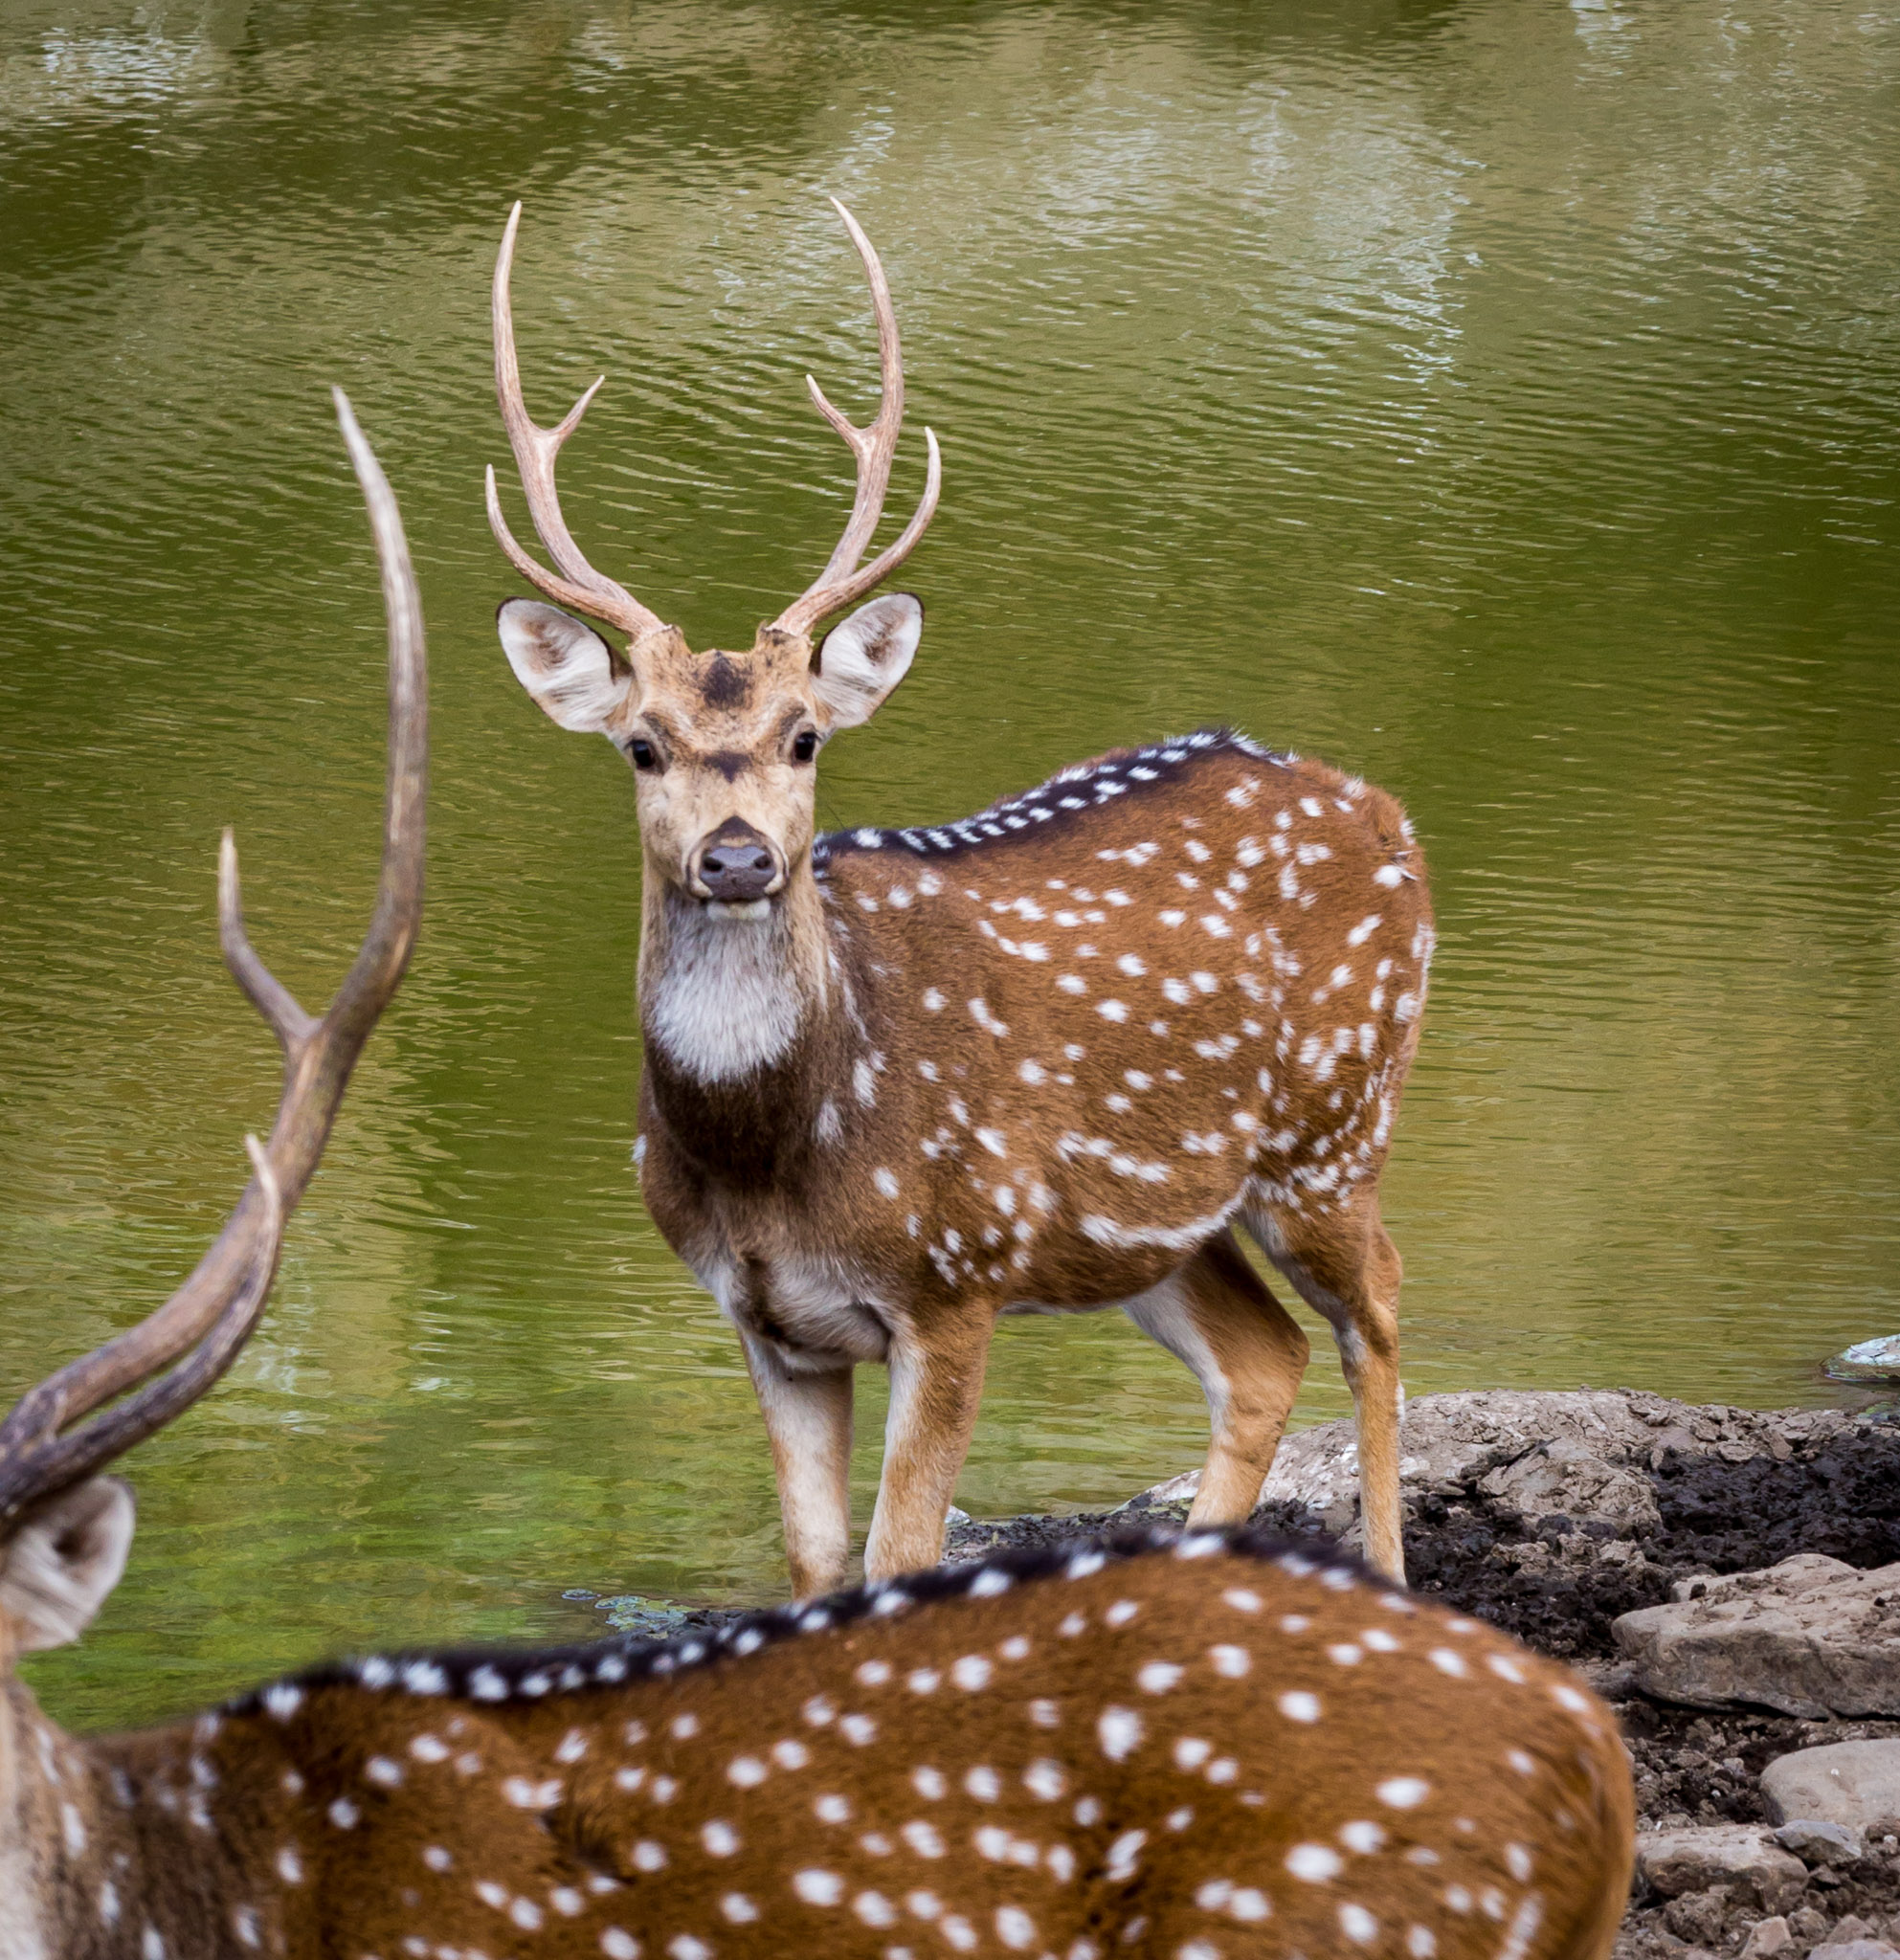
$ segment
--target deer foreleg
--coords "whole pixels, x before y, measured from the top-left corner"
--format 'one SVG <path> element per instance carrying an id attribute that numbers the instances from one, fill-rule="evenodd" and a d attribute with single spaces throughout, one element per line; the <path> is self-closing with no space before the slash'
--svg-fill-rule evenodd
<path id="1" fill-rule="evenodd" d="M 1129 1318 L 1195 1372 L 1208 1404 L 1212 1430 L 1210 1449 L 1188 1523 L 1196 1527 L 1243 1522 L 1256 1504 L 1308 1359 L 1309 1342 L 1248 1263 L 1230 1232 L 1223 1231 L 1159 1286 L 1125 1304 Z"/>
<path id="2" fill-rule="evenodd" d="M 771 1346 L 746 1335 L 743 1347 L 771 1447 L 794 1596 L 804 1599 L 835 1590 L 844 1582 L 849 1553 L 850 1526 L 848 1478 L 852 1435 L 853 1376 L 850 1367 L 807 1370 L 790 1369 Z"/>
<path id="3" fill-rule="evenodd" d="M 994 1327 L 994 1312 L 983 1304 L 970 1309 L 971 1318 L 954 1325 L 895 1334 L 889 1351 L 890 1397 L 882 1481 L 865 1555 L 866 1577 L 875 1579 L 935 1566 L 941 1556 L 946 1517 L 959 1472 L 967 1455 L 979 1406 L 988 1349 Z"/>

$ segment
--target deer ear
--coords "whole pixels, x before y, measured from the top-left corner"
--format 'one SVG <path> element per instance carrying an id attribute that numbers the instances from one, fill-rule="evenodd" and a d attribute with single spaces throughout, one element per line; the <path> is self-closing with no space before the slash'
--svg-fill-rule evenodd
<path id="1" fill-rule="evenodd" d="M 590 626 L 555 607 L 533 601 L 510 598 L 498 610 L 499 635 L 516 677 L 544 711 L 563 728 L 584 732 L 605 732 L 625 700 L 632 683 L 631 669 Z"/>
<path id="2" fill-rule="evenodd" d="M 0 1550 L 0 1616 L 10 1623 L 13 1645 L 22 1652 L 64 1646 L 78 1639 L 116 1586 L 123 1570 L 134 1532 L 134 1504 L 130 1488 L 119 1479 L 95 1478 L 55 1498 L 35 1511 Z"/>
<path id="3" fill-rule="evenodd" d="M 827 635 L 818 651 L 814 690 L 831 728 L 854 727 L 868 720 L 905 675 L 917 650 L 923 627 L 924 610 L 916 596 L 901 592 L 880 596 L 850 615 Z"/>

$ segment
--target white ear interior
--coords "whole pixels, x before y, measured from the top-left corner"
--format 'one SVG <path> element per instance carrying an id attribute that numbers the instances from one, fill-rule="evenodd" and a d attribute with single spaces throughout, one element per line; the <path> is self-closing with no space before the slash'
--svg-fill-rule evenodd
<path id="1" fill-rule="evenodd" d="M 633 682 L 625 662 L 616 662 L 606 642 L 586 623 L 549 605 L 513 598 L 501 606 L 497 620 L 500 638 L 517 679 L 549 717 L 565 729 L 595 733 L 606 729 Z"/>
<path id="2" fill-rule="evenodd" d="M 822 643 L 814 690 L 833 728 L 860 725 L 869 718 L 906 674 L 920 641 L 924 617 L 922 603 L 910 593 L 889 593 L 869 602 L 835 628 Z"/>
<path id="3" fill-rule="evenodd" d="M 66 1645 L 78 1638 L 119 1581 L 125 1565 L 134 1531 L 135 1510 L 130 1488 L 118 1479 L 95 1478 L 42 1505 L 0 1550 L 0 1613 L 11 1622 L 16 1646 L 26 1652 Z"/>

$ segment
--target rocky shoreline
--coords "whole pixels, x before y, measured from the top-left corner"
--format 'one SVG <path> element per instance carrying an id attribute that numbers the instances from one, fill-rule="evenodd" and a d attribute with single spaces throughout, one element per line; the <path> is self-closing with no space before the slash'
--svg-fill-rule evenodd
<path id="1" fill-rule="evenodd" d="M 1900 1423 L 1885 1411 L 1746 1411 L 1625 1392 L 1499 1392 L 1419 1397 L 1405 1411 L 1402 1475 L 1409 1575 L 1415 1590 L 1481 1616 L 1581 1669 L 1616 1709 L 1633 1758 L 1642 1836 L 1637 1882 L 1618 1947 L 1619 1959 L 1900 1960 Z M 1330 1423 L 1286 1439 L 1254 1517 L 1286 1535 L 1355 1541 L 1357 1478 L 1351 1424 Z M 1186 1514 L 1194 1474 L 1143 1492 L 1114 1512 L 954 1523 L 947 1557 L 965 1561 L 1007 1546 L 1061 1542 L 1151 1517 Z M 614 1623 L 655 1633 L 727 1615 L 603 1600 Z"/>

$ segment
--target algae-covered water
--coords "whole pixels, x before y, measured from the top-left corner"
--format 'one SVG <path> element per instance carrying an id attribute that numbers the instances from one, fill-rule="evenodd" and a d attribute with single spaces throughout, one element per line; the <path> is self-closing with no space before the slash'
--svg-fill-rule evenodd
<path id="1" fill-rule="evenodd" d="M 1408 1387 L 1629 1385 L 1762 1405 L 1828 1398 L 1820 1358 L 1900 1324 L 1900 14 L 1893 7 L 1720 0 L 1614 4 L 796 5 L 14 0 L 0 15 L 0 1395 L 150 1307 L 189 1266 L 242 1180 L 239 1137 L 275 1101 L 273 1051 L 214 959 L 213 840 L 238 826 L 256 938 L 306 999 L 334 984 L 371 890 L 380 775 L 381 628 L 367 532 L 324 390 L 347 386 L 403 499 L 430 617 L 436 727 L 430 913 L 414 972 L 361 1070 L 258 1338 L 218 1395 L 132 1460 L 144 1516 L 132 1571 L 83 1651 L 34 1664 L 48 1704 L 77 1722 L 160 1712 L 336 1647 L 576 1633 L 597 1617 L 564 1590 L 759 1600 L 781 1584 L 768 1452 L 733 1342 L 642 1215 L 632 1173 L 637 867 L 631 779 L 606 745 L 557 733 L 511 682 L 490 626 L 509 575 L 481 520 L 481 466 L 506 456 L 489 389 L 485 282 L 509 201 L 527 203 L 516 286 L 530 399 L 547 420 L 601 369 L 612 377 L 563 467 L 568 513 L 592 556 L 704 643 L 747 644 L 830 550 L 850 491 L 844 454 L 803 399 L 808 368 L 861 412 L 875 371 L 862 281 L 824 194 L 845 197 L 883 249 L 905 333 L 913 416 L 892 509 L 915 495 L 926 419 L 944 439 L 944 511 L 905 576 L 929 608 L 918 667 L 877 723 L 827 755 L 828 822 L 939 820 L 1102 747 L 1217 719 L 1369 774 L 1407 800 L 1433 862 L 1442 943 L 1425 1039 L 1385 1189 L 1404 1257 Z M 1189 1376 L 1118 1318 L 1006 1328 L 959 1502 L 977 1513 L 1108 1502 L 1197 1459 L 1205 1420 Z M 858 1481 L 867 1514 L 883 1391 L 866 1376 Z M 1344 1410 L 1335 1365 L 1319 1356 L 1298 1419 Z"/>

